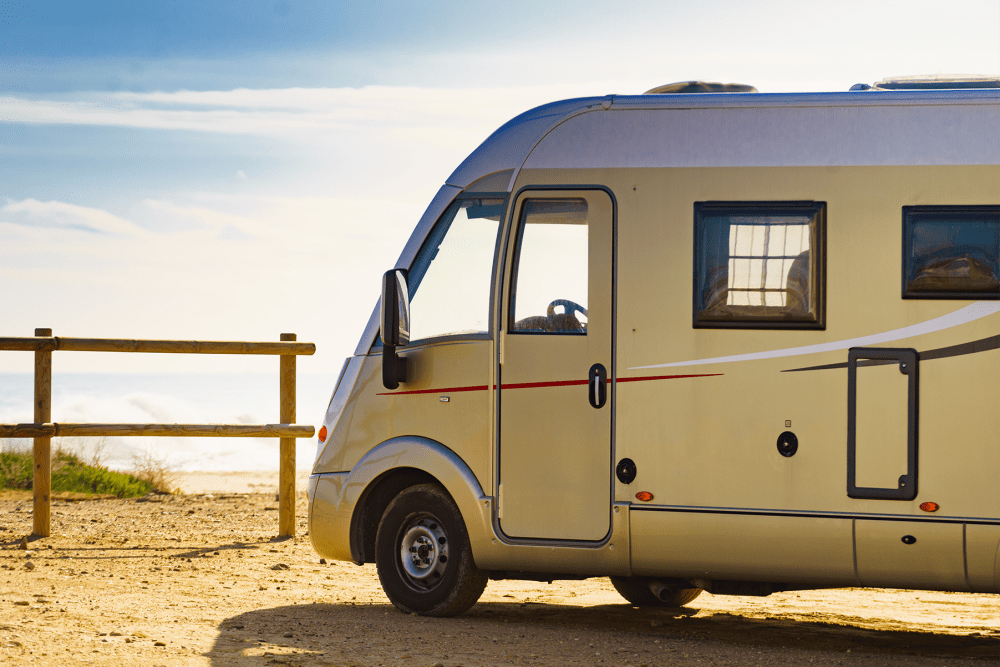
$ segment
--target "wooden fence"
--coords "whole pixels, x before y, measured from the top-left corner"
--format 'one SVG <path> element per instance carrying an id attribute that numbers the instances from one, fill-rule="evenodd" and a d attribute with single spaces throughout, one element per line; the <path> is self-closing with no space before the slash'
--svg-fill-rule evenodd
<path id="1" fill-rule="evenodd" d="M 54 337 L 50 328 L 35 329 L 35 337 L 0 337 L 0 350 L 34 351 L 34 424 L 0 424 L 0 437 L 17 438 L 33 438 L 33 534 L 40 537 L 49 537 L 51 524 L 51 437 L 64 436 L 276 437 L 280 438 L 279 489 L 279 536 L 288 537 L 295 535 L 295 438 L 311 438 L 314 434 L 314 426 L 296 424 L 296 355 L 311 355 L 316 352 L 314 343 L 296 342 L 296 334 L 281 334 L 279 342 L 145 340 L 77 338 Z M 264 355 L 280 355 L 280 423 L 259 425 L 211 424 L 85 424 L 51 423 L 52 352 L 56 350 L 115 352 Z"/>

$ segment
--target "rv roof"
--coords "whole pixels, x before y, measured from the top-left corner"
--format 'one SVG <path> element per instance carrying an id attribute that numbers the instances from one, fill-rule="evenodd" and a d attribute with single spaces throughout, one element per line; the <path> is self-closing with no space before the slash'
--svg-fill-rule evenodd
<path id="1" fill-rule="evenodd" d="M 918 75 L 916 76 L 894 77 L 886 78 L 870 86 L 866 84 L 856 84 L 850 90 L 934 90 L 1000 88 L 1000 77 L 983 75 Z"/>
<path id="2" fill-rule="evenodd" d="M 629 166 L 828 166 L 852 164 L 997 164 L 1000 153 L 1000 87 L 974 89 L 899 89 L 881 94 L 835 93 L 740 93 L 613 95 L 565 100 L 534 108 L 507 122 L 482 143 L 448 178 L 445 184 L 463 189 L 482 177 L 513 169 L 511 185 L 521 167 L 549 166 L 610 167 L 624 159 Z"/>

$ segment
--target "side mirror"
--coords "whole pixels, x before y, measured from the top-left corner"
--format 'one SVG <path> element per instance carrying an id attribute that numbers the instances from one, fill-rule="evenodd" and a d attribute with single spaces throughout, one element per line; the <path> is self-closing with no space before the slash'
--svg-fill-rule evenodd
<path id="1" fill-rule="evenodd" d="M 380 318 L 383 349 L 382 371 L 384 388 L 392 390 L 398 388 L 400 382 L 406 382 L 406 359 L 398 356 L 396 346 L 405 346 L 409 341 L 410 317 L 408 290 L 408 271 L 400 269 L 387 271 L 383 276 L 380 306 Z"/>

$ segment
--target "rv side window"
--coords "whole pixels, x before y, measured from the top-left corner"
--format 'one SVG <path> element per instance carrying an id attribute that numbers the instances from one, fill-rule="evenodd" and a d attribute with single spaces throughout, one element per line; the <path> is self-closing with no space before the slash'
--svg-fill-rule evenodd
<path id="1" fill-rule="evenodd" d="M 504 199 L 462 199 L 455 202 L 443 215 L 421 249 L 409 272 L 409 289 L 411 304 L 411 341 L 446 335 L 484 334 L 489 332 L 490 298 L 493 266 Z"/>
<path id="2" fill-rule="evenodd" d="M 587 327 L 589 230 L 587 201 L 583 199 L 527 199 L 522 206 L 514 264 L 509 330 L 513 333 L 551 334 L 586 334 Z"/>
<path id="3" fill-rule="evenodd" d="M 824 328 L 823 279 L 825 202 L 700 202 L 695 204 L 694 293 L 694 327 L 789 328 Z"/>
<path id="4" fill-rule="evenodd" d="M 1000 206 L 903 206 L 903 258 L 902 297 L 907 298 L 948 298 L 975 299 L 1000 298 Z"/>

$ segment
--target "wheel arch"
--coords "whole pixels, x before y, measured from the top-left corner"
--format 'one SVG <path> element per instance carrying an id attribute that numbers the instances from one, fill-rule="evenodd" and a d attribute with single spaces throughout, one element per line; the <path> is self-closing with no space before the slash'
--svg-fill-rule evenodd
<path id="1" fill-rule="evenodd" d="M 465 461 L 452 450 L 437 441 L 415 436 L 406 436 L 385 441 L 371 450 L 358 462 L 351 474 L 350 486 L 359 490 L 350 525 L 350 549 L 353 561 L 360 564 L 374 561 L 375 541 L 380 518 L 393 498 L 406 488 L 420 484 L 433 483 L 442 487 L 459 509 L 472 543 L 474 534 L 490 526 L 489 499 L 484 496 L 480 483 Z"/>

